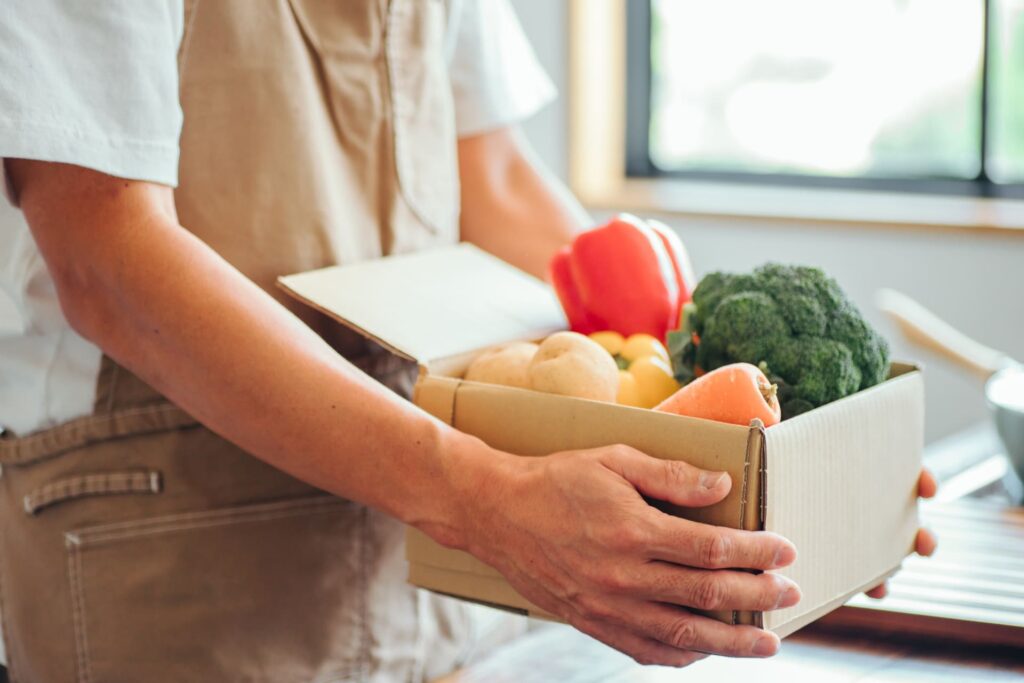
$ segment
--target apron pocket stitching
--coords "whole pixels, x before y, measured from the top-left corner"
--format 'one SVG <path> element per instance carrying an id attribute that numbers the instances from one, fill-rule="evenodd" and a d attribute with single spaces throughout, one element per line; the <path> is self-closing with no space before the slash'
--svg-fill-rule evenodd
<path id="1" fill-rule="evenodd" d="M 199 424 L 195 419 L 173 404 L 166 403 L 122 410 L 106 415 L 90 415 L 75 419 L 49 429 L 6 441 L 0 442 L 0 463 L 23 466 L 54 457 L 71 450 L 108 440 L 195 426 Z"/>
<path id="2" fill-rule="evenodd" d="M 192 529 L 209 528 L 240 523 L 249 523 L 281 519 L 304 514 L 327 514 L 336 508 L 352 505 L 351 501 L 327 495 L 311 500 L 306 498 L 220 510 L 179 513 L 138 521 L 124 522 L 65 532 L 66 543 L 76 546 L 96 546 L 107 542 L 158 535 Z"/>
<path id="3" fill-rule="evenodd" d="M 84 590 L 81 581 L 81 554 L 77 545 L 68 543 L 68 569 L 72 603 L 72 613 L 75 638 L 77 671 L 79 683 L 89 683 L 91 679 L 90 664 L 88 654 L 88 642 L 86 630 Z"/>
<path id="4" fill-rule="evenodd" d="M 161 474 L 155 470 L 102 473 L 83 475 L 50 482 L 23 496 L 23 504 L 26 514 L 34 516 L 44 509 L 58 504 L 83 497 L 134 494 L 159 494 L 162 490 L 162 481 Z"/>

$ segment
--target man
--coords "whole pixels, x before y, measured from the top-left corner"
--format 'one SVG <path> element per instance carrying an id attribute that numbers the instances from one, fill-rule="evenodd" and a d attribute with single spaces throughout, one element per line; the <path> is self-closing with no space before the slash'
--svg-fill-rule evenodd
<path id="1" fill-rule="evenodd" d="M 0 342 L 0 419 L 8 429 L 0 443 L 0 604 L 8 670 L 12 681 L 421 680 L 449 671 L 481 647 L 516 630 L 502 619 L 406 586 L 400 521 L 417 526 L 444 544 L 466 549 L 497 568 L 532 601 L 639 661 L 682 666 L 713 652 L 737 656 L 770 656 L 779 639 L 754 627 L 728 626 L 694 615 L 685 608 L 772 609 L 795 604 L 800 590 L 785 578 L 722 568 L 772 569 L 792 563 L 796 549 L 778 536 L 713 528 L 669 517 L 646 505 L 641 494 L 695 507 L 721 500 L 732 484 L 725 475 L 652 459 L 621 446 L 526 460 L 495 450 L 432 419 L 399 397 L 411 384 L 408 366 L 281 296 L 273 282 L 281 274 L 467 240 L 540 277 L 551 254 L 588 222 L 581 208 L 533 159 L 514 126 L 552 94 L 505 0 L 200 0 L 127 3 L 8 0 L 0 22 L 0 145 L 10 197 L 25 217 L 8 223 L 2 245 L 6 336 Z"/>

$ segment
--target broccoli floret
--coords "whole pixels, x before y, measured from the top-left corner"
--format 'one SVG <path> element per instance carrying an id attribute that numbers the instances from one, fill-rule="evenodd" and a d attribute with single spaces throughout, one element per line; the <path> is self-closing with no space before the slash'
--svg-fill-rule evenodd
<path id="1" fill-rule="evenodd" d="M 861 383 L 858 389 L 863 389 L 874 385 L 884 380 L 888 372 L 889 347 L 886 341 L 866 323 L 851 303 L 845 301 L 845 305 L 838 307 L 828 326 L 827 336 L 843 344 L 850 349 L 854 361 L 861 372 Z"/>
<path id="2" fill-rule="evenodd" d="M 691 379 L 698 368 L 707 371 L 736 361 L 760 365 L 779 386 L 779 397 L 784 417 L 790 417 L 881 382 L 888 372 L 889 350 L 887 343 L 866 321 L 834 280 L 817 268 L 768 264 L 748 274 L 711 273 L 702 280 L 693 294 L 693 300 L 686 309 L 685 329 L 670 336 L 676 375 L 682 382 Z"/>
<path id="3" fill-rule="evenodd" d="M 788 419 L 813 409 L 815 405 L 803 399 L 795 398 L 781 404 L 782 419 Z"/>
<path id="4" fill-rule="evenodd" d="M 788 329 L 779 309 L 771 297 L 763 292 L 747 291 L 730 295 L 721 300 L 716 310 L 717 314 L 705 321 L 703 339 L 710 340 L 707 344 L 703 342 L 700 346 L 714 346 L 716 352 L 726 358 L 739 357 L 766 358 L 772 346 L 771 340 L 788 335 Z"/>
<path id="5" fill-rule="evenodd" d="M 698 335 L 702 334 L 705 317 L 700 313 L 705 310 L 714 310 L 724 298 L 736 293 L 757 289 L 750 276 L 721 273 L 711 273 L 703 278 L 698 289 L 703 288 L 699 295 L 695 289 L 693 295 L 693 304 L 695 309 L 692 319 L 694 330 Z M 703 287 L 706 281 L 707 286 Z"/>
<path id="6" fill-rule="evenodd" d="M 804 399 L 796 397 L 794 388 L 787 383 L 778 375 L 771 372 L 766 363 L 762 363 L 761 368 L 766 374 L 771 382 L 777 386 L 777 398 L 780 404 L 782 415 L 782 419 L 787 419 L 808 411 L 816 407 Z"/>
<path id="7" fill-rule="evenodd" d="M 821 405 L 838 399 L 855 392 L 859 389 L 861 381 L 861 371 L 857 366 L 849 349 L 843 344 L 834 340 L 817 337 L 808 337 L 800 341 L 800 369 L 797 381 L 794 387 L 796 398 L 801 398 L 814 405 Z"/>
<path id="8" fill-rule="evenodd" d="M 758 289 L 769 295 L 777 304 L 782 317 L 795 335 L 820 336 L 824 335 L 828 319 L 827 309 L 819 294 L 819 282 L 826 277 L 820 270 L 803 267 L 788 267 L 775 264 L 769 264 L 759 269 Z"/>

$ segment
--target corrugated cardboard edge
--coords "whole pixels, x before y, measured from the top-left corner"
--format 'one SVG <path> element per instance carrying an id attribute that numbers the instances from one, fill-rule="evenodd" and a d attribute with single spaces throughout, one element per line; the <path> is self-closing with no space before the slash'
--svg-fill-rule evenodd
<path id="1" fill-rule="evenodd" d="M 742 488 L 740 529 L 751 531 L 763 530 L 766 498 L 766 447 L 765 428 L 761 420 L 756 419 L 751 422 L 748 440 Z M 732 624 L 754 625 L 761 627 L 764 615 L 759 611 L 733 611 Z"/>
<path id="2" fill-rule="evenodd" d="M 446 424 L 453 425 L 455 417 L 455 410 L 458 390 L 463 380 L 451 378 L 436 378 L 428 384 L 422 381 L 427 369 L 421 365 L 419 380 L 416 384 L 413 391 L 413 402 L 421 408 Z"/>

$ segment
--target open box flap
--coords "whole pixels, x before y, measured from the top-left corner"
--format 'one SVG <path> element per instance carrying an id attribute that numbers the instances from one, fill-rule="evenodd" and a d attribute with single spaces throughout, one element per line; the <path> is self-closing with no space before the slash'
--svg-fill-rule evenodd
<path id="1" fill-rule="evenodd" d="M 437 360 L 515 340 L 538 339 L 567 326 L 554 292 L 548 285 L 469 244 L 463 243 L 426 251 L 280 277 L 277 282 L 286 292 L 405 358 L 427 365 Z"/>

